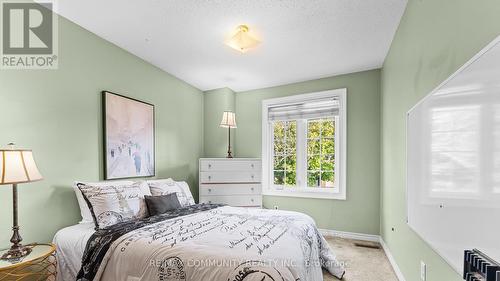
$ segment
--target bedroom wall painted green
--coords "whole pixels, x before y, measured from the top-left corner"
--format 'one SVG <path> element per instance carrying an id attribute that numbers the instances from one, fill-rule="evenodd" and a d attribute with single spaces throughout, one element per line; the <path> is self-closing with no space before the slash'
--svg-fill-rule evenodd
<path id="1" fill-rule="evenodd" d="M 219 127 L 222 117 L 223 111 L 235 111 L 235 94 L 230 88 L 221 88 L 213 90 L 206 91 L 204 95 L 204 145 L 205 157 L 224 157 L 227 155 L 228 143 L 228 129 Z M 231 138 L 232 151 L 234 151 L 234 129 L 231 129 Z"/>
<path id="2" fill-rule="evenodd" d="M 422 0 L 418 1 L 410 0 L 384 65 L 382 73 L 382 163 L 381 192 L 381 232 L 404 275 L 407 281 L 420 281 L 420 260 L 427 262 L 427 281 L 456 281 L 461 280 L 460 276 L 423 241 L 406 226 L 405 173 L 405 114 L 414 104 L 442 82 L 493 39 L 500 34 L 500 2 L 496 0 L 473 1 L 467 0 Z M 395 231 L 390 230 L 394 227 Z"/>
<path id="3" fill-rule="evenodd" d="M 73 180 L 102 180 L 102 135 L 100 91 L 106 89 L 155 104 L 156 108 L 156 167 L 158 177 L 169 176 L 188 181 L 196 195 L 197 185 L 198 158 L 203 155 L 202 139 L 203 95 L 201 91 L 170 75 L 66 20 L 59 17 L 59 69 L 30 71 L 22 70 L 0 70 L 0 119 L 2 123 L 0 133 L 0 145 L 13 141 L 24 147 L 33 149 L 37 163 L 45 179 L 40 182 L 19 185 L 19 211 L 21 232 L 26 242 L 49 242 L 58 229 L 76 223 L 79 219 L 79 211 L 72 187 Z M 12 194 L 10 186 L 0 186 L 0 248 L 6 248 L 11 235 Z"/>
<path id="4" fill-rule="evenodd" d="M 236 152 L 239 157 L 261 157 L 261 100 L 272 98 L 340 88 L 347 88 L 348 117 L 347 148 L 347 200 L 333 200 L 264 196 L 264 206 L 270 208 L 276 205 L 281 209 L 299 211 L 308 214 L 314 218 L 320 228 L 371 234 L 379 234 L 379 193 L 380 175 L 379 171 L 380 155 L 380 70 L 368 71 L 280 86 L 236 93 L 236 110 L 238 126 L 236 130 Z"/>

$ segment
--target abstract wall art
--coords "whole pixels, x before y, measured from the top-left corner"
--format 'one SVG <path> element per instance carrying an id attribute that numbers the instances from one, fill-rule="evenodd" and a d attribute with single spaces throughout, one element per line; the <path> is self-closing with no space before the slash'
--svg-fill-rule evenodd
<path id="1" fill-rule="evenodd" d="M 104 148 L 104 174 L 106 180 L 112 179 L 155 176 L 155 130 L 154 126 L 155 122 L 154 105 L 107 91 L 102 91 L 103 108 Z"/>

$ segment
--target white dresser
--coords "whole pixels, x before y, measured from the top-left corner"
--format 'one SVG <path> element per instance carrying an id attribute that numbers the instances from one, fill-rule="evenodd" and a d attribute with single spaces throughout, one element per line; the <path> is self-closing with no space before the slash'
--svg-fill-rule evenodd
<path id="1" fill-rule="evenodd" d="M 256 158 L 201 158 L 199 161 L 199 187 L 200 203 L 218 203 L 242 207 L 262 207 L 261 166 L 261 160 Z"/>

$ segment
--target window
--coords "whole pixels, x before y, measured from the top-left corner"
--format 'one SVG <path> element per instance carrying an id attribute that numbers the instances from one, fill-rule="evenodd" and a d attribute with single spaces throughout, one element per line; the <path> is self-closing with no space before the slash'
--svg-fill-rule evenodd
<path id="1" fill-rule="evenodd" d="M 324 119 L 307 120 L 307 149 L 307 181 L 308 187 L 334 188 L 335 178 L 335 143 L 334 139 L 335 135 L 335 123 L 334 118 L 322 118 Z"/>
<path id="2" fill-rule="evenodd" d="M 274 184 L 282 186 L 295 186 L 296 184 L 296 121 L 278 121 L 273 124 L 274 136 L 274 166 L 273 170 L 274 176 Z"/>
<path id="3" fill-rule="evenodd" d="M 263 144 L 262 149 L 264 185 L 264 193 L 270 195 L 304 197 L 345 199 L 345 158 L 346 120 L 345 115 L 346 97 L 346 89 L 339 89 L 330 91 L 293 96 L 263 101 Z"/>

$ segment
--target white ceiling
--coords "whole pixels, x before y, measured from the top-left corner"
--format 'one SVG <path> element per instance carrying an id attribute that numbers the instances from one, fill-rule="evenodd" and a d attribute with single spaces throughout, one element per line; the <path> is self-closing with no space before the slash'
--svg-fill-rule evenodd
<path id="1" fill-rule="evenodd" d="M 406 5 L 406 0 L 140 0 L 72 0 L 58 2 L 58 13 L 83 27 L 202 90 L 228 87 L 236 91 L 241 91 L 290 83 L 377 68 L 381 68 Z M 262 41 L 261 45 L 245 54 L 240 54 L 223 43 L 239 24 L 246 24 Z"/>

